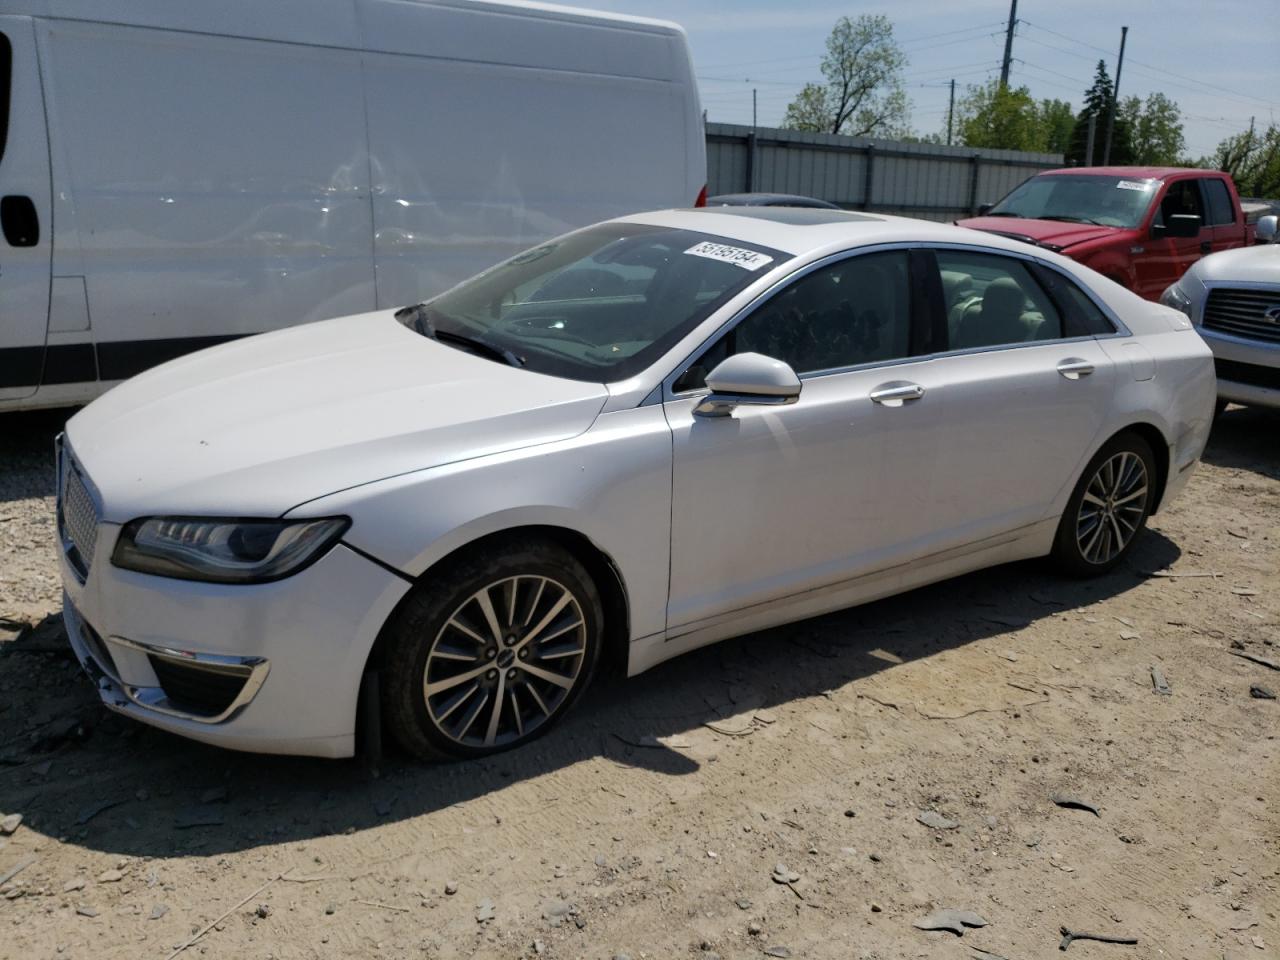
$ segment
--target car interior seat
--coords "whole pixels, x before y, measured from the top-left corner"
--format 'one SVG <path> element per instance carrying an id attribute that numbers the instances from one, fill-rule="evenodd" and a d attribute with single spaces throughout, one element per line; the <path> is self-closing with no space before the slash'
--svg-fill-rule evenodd
<path id="1" fill-rule="evenodd" d="M 988 283 L 979 302 L 966 308 L 960 320 L 953 344 L 957 348 L 970 348 L 1020 342 L 1034 339 L 1044 317 L 1038 312 L 1025 311 L 1027 300 L 1025 293 L 1015 280 L 1009 277 L 1002 277 Z"/>

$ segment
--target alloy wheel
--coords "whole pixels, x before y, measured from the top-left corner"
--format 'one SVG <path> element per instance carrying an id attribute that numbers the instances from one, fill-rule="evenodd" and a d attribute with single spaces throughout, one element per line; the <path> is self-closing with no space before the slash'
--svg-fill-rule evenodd
<path id="1" fill-rule="evenodd" d="M 1149 489 L 1147 469 L 1141 457 L 1131 451 L 1121 451 L 1103 462 L 1087 484 L 1080 504 L 1076 527 L 1076 539 L 1081 556 L 1090 564 L 1105 565 L 1123 551 L 1137 532 L 1145 515 Z"/>
<path id="2" fill-rule="evenodd" d="M 587 625 L 580 602 L 564 584 L 545 576 L 516 576 L 497 580 L 475 592 L 459 605 L 435 637 L 427 657 L 422 689 L 432 725 L 453 741 L 471 747 L 497 747 L 521 739 L 545 724 L 562 706 L 577 681 L 587 657 Z"/>

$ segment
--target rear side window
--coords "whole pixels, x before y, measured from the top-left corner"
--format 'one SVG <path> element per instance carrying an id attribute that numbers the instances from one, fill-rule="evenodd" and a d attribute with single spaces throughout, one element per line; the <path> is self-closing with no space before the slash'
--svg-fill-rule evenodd
<path id="1" fill-rule="evenodd" d="M 1064 334 L 1061 313 L 1033 275 L 1027 263 L 1013 257 L 957 250 L 936 250 L 945 299 L 950 350 L 962 350 L 1058 339 Z"/>
<path id="2" fill-rule="evenodd" d="M 1208 216 L 1206 221 L 1207 225 L 1230 225 L 1236 222 L 1235 210 L 1227 186 L 1222 180 L 1215 178 L 1204 178 L 1201 182 L 1207 200 Z"/>
<path id="3" fill-rule="evenodd" d="M 7 142 L 9 123 L 11 82 L 12 72 L 12 47 L 6 34 L 0 33 L 0 160 L 2 162 Z"/>
<path id="4" fill-rule="evenodd" d="M 1072 280 L 1055 270 L 1036 264 L 1032 268 L 1040 282 L 1048 291 L 1063 316 L 1063 337 L 1069 337 L 1105 335 L 1117 332 L 1114 325 L 1088 295 Z"/>

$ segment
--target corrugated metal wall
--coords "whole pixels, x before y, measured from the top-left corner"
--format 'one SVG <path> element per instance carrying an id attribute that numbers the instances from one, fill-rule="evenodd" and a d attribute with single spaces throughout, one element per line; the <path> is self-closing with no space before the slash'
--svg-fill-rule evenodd
<path id="1" fill-rule="evenodd" d="M 897 142 L 763 128 L 723 124 L 706 124 L 709 195 L 757 191 L 801 194 L 830 201 L 851 209 L 867 209 L 937 220 L 949 220 L 974 214 L 978 204 L 996 201 L 1036 171 L 1063 166 L 1062 155 Z"/>

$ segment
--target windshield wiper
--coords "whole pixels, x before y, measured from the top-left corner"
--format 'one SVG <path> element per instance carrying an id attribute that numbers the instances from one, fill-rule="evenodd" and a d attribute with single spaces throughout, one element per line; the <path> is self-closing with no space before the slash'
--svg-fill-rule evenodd
<path id="1" fill-rule="evenodd" d="M 1085 223 L 1095 225 L 1104 225 L 1092 218 L 1075 216 L 1061 215 L 1045 215 L 1038 218 L 1043 220 Z"/>
<path id="2" fill-rule="evenodd" d="M 396 318 L 406 325 L 410 326 L 423 336 L 469 349 L 474 352 L 519 368 L 525 366 L 526 360 L 507 349 L 475 336 L 436 329 L 430 317 L 430 310 L 424 302 L 401 309 L 395 313 Z"/>
<path id="3" fill-rule="evenodd" d="M 454 344 L 469 349 L 477 353 L 505 363 L 511 366 L 519 368 L 525 366 L 526 360 L 504 347 L 494 344 L 475 336 L 448 331 L 435 330 L 434 335 L 437 341 Z"/>
<path id="4" fill-rule="evenodd" d="M 1022 218 L 1022 215 L 1018 213 L 1007 211 L 988 211 L 986 216 L 993 217 L 1003 217 Z"/>

